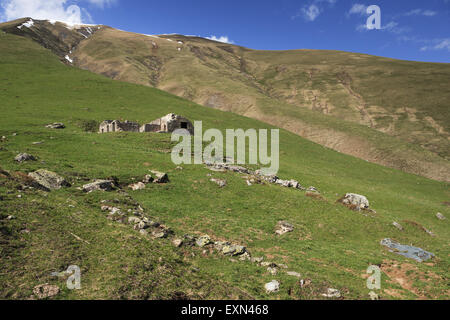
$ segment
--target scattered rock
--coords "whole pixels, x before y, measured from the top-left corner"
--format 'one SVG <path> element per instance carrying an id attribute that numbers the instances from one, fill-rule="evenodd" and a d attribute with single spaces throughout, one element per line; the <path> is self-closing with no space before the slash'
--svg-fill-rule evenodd
<path id="1" fill-rule="evenodd" d="M 146 184 L 151 183 L 155 180 L 154 179 L 151 175 L 145 175 L 143 180 L 142 183 Z"/>
<path id="2" fill-rule="evenodd" d="M 265 262 L 261 262 L 260 265 L 263 267 L 269 267 L 276 268 L 277 266 L 277 264 L 272 262 L 266 261 Z"/>
<path id="3" fill-rule="evenodd" d="M 202 247 L 206 246 L 212 243 L 211 239 L 208 235 L 204 235 L 204 236 L 199 237 L 196 241 L 197 246 Z"/>
<path id="4" fill-rule="evenodd" d="M 110 191 L 114 189 L 114 185 L 113 181 L 109 180 L 95 180 L 94 182 L 87 184 L 83 186 L 83 191 L 89 193 L 96 190 Z"/>
<path id="5" fill-rule="evenodd" d="M 143 235 L 148 235 L 148 231 L 145 229 L 141 229 L 140 228 L 139 233 Z"/>
<path id="6" fill-rule="evenodd" d="M 327 293 L 321 295 L 328 298 L 340 298 L 341 296 L 341 294 L 339 290 L 338 289 L 328 288 L 327 291 Z"/>
<path id="7" fill-rule="evenodd" d="M 205 163 L 210 169 L 210 170 L 218 172 L 231 171 L 239 173 L 250 174 L 251 172 L 250 170 L 244 167 L 240 166 L 232 165 L 225 163 L 217 163 L 205 162 Z"/>
<path id="8" fill-rule="evenodd" d="M 398 230 L 403 231 L 403 227 L 398 223 L 397 222 L 393 222 L 393 226 L 397 228 Z"/>
<path id="9" fill-rule="evenodd" d="M 357 210 L 369 209 L 369 202 L 367 198 L 365 196 L 351 193 L 347 193 L 343 199 L 340 201 L 345 205 L 352 206 Z"/>
<path id="10" fill-rule="evenodd" d="M 436 215 L 436 217 L 440 220 L 445 220 L 446 218 L 442 213 L 438 212 Z"/>
<path id="11" fill-rule="evenodd" d="M 248 180 L 246 180 L 246 182 L 248 186 L 252 186 L 252 183 Z"/>
<path id="12" fill-rule="evenodd" d="M 307 286 L 311 285 L 312 281 L 309 279 L 301 279 L 299 282 L 299 286 L 302 288 L 309 287 Z"/>
<path id="13" fill-rule="evenodd" d="M 128 222 L 131 224 L 139 224 L 141 221 L 141 219 L 137 217 L 133 216 L 129 216 L 131 217 L 128 217 Z"/>
<path id="14" fill-rule="evenodd" d="M 262 257 L 253 257 L 249 260 L 254 263 L 258 263 L 258 264 L 263 262 L 264 258 Z"/>
<path id="15" fill-rule="evenodd" d="M 291 224 L 285 221 L 279 221 L 276 226 L 275 229 L 275 233 L 279 235 L 283 235 L 283 234 L 291 232 L 294 230 L 294 226 Z"/>
<path id="16" fill-rule="evenodd" d="M 244 252 L 241 256 L 240 254 L 239 260 L 242 261 L 251 261 L 251 256 L 249 252 Z"/>
<path id="17" fill-rule="evenodd" d="M 158 229 L 160 230 L 156 230 L 152 232 L 153 237 L 158 238 L 167 238 L 169 234 L 169 232 L 165 229 Z"/>
<path id="18" fill-rule="evenodd" d="M 16 217 L 12 215 L 8 215 L 10 216 L 7 216 L 6 220 L 15 220 L 16 218 Z"/>
<path id="19" fill-rule="evenodd" d="M 16 156 L 14 160 L 21 163 L 21 162 L 30 161 L 36 161 L 37 159 L 32 155 L 25 153 L 21 153 Z"/>
<path id="20" fill-rule="evenodd" d="M 53 297 L 59 294 L 59 287 L 54 285 L 49 285 L 47 282 L 46 284 L 42 284 L 34 287 L 33 290 L 34 295 L 39 299 L 43 299 Z"/>
<path id="21" fill-rule="evenodd" d="M 273 280 L 270 282 L 265 284 L 265 288 L 267 293 L 271 293 L 278 292 L 280 287 L 280 283 L 278 281 L 274 280 Z"/>
<path id="22" fill-rule="evenodd" d="M 190 246 L 194 246 L 196 243 L 196 238 L 193 236 L 186 234 L 183 237 L 183 245 Z"/>
<path id="23" fill-rule="evenodd" d="M 429 235 L 433 237 L 436 235 L 431 231 L 424 227 L 423 230 Z"/>
<path id="24" fill-rule="evenodd" d="M 287 271 L 286 274 L 290 276 L 295 276 L 293 277 L 301 278 L 301 274 L 296 272 L 291 271 Z"/>
<path id="25" fill-rule="evenodd" d="M 46 191 L 57 190 L 63 187 L 70 187 L 71 185 L 64 178 L 53 172 L 43 169 L 41 169 L 34 172 L 28 174 L 28 176 L 32 178 L 40 187 Z"/>
<path id="26" fill-rule="evenodd" d="M 225 255 L 229 255 L 236 256 L 244 254 L 246 252 L 246 248 L 244 246 L 236 245 L 224 245 L 222 249 L 222 253 Z"/>
<path id="27" fill-rule="evenodd" d="M 155 177 L 153 181 L 155 183 L 168 183 L 169 181 L 169 179 L 167 173 L 165 173 L 157 171 L 151 171 L 152 174 L 156 176 Z"/>
<path id="28" fill-rule="evenodd" d="M 226 180 L 212 178 L 211 180 L 210 178 L 210 181 L 216 183 L 220 188 L 221 186 L 221 188 L 226 186 L 227 184 Z"/>
<path id="29" fill-rule="evenodd" d="M 46 125 L 46 128 L 55 129 L 64 129 L 65 127 L 66 126 L 62 123 L 54 123 Z"/>
<path id="30" fill-rule="evenodd" d="M 141 190 L 146 188 L 146 186 L 143 182 L 139 182 L 134 184 L 129 185 L 130 188 L 135 191 L 137 190 Z"/>
<path id="31" fill-rule="evenodd" d="M 371 300 L 379 300 L 379 295 L 376 293 L 372 291 L 370 293 L 369 291 L 369 296 Z"/>
<path id="32" fill-rule="evenodd" d="M 320 193 L 317 188 L 313 187 L 315 186 L 311 186 L 306 190 L 309 192 L 313 192 Z"/>
<path id="33" fill-rule="evenodd" d="M 182 246 L 183 245 L 183 241 L 184 240 L 180 239 L 177 238 L 172 241 L 172 242 L 174 246 L 178 248 Z"/>
<path id="34" fill-rule="evenodd" d="M 425 261 L 434 257 L 435 255 L 420 248 L 407 245 L 403 245 L 396 242 L 388 238 L 381 240 L 380 244 L 389 248 L 391 252 L 413 259 L 419 262 Z"/>
<path id="35" fill-rule="evenodd" d="M 272 275 L 276 275 L 278 272 L 277 268 L 269 267 L 268 266 L 267 271 Z"/>
<path id="36" fill-rule="evenodd" d="M 33 142 L 32 145 L 39 145 L 45 143 L 42 141 L 36 141 L 38 142 Z"/>

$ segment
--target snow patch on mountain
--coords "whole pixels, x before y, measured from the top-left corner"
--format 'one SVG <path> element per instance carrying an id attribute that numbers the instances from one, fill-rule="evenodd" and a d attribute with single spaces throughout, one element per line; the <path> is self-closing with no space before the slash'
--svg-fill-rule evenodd
<path id="1" fill-rule="evenodd" d="M 29 20 L 16 28 L 20 29 L 24 28 L 22 27 L 31 28 L 34 24 L 34 23 L 33 19 L 31 19 Z"/>

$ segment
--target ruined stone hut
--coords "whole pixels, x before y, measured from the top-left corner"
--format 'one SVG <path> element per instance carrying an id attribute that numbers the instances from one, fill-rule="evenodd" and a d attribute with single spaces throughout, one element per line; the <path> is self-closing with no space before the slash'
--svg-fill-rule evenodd
<path id="1" fill-rule="evenodd" d="M 103 121 L 100 125 L 99 129 L 99 133 L 118 132 L 126 131 L 135 132 L 151 132 L 170 133 L 178 129 L 186 129 L 190 134 L 194 134 L 194 127 L 191 121 L 184 117 L 171 113 L 163 117 L 141 126 L 138 123 L 126 121 L 122 122 L 118 120 L 109 120 Z"/>

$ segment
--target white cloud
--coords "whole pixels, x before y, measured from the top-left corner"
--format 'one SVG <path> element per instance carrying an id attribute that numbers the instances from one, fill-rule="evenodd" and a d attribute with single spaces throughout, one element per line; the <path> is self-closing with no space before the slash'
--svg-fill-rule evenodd
<path id="1" fill-rule="evenodd" d="M 447 39 L 434 40 L 435 44 L 430 46 L 425 46 L 421 48 L 421 51 L 434 50 L 448 50 L 450 53 L 450 38 L 445 38 Z"/>
<path id="2" fill-rule="evenodd" d="M 328 4 L 331 8 L 338 0 L 312 0 L 314 1 L 310 1 L 310 4 L 303 6 L 299 12 L 295 15 L 291 17 L 291 19 L 295 19 L 301 16 L 307 21 L 312 21 L 316 20 L 319 15 L 324 11 L 324 7 L 322 3 Z"/>
<path id="3" fill-rule="evenodd" d="M 314 21 L 320 14 L 320 9 L 314 4 L 312 4 L 307 7 L 302 8 L 302 11 L 304 16 L 307 21 Z"/>
<path id="4" fill-rule="evenodd" d="M 104 8 L 106 6 L 110 6 L 115 3 L 116 3 L 116 0 L 86 0 L 89 2 L 99 7 Z"/>
<path id="5" fill-rule="evenodd" d="M 7 21 L 25 17 L 31 17 L 37 19 L 58 21 L 62 21 L 71 24 L 79 24 L 88 22 L 92 22 L 89 12 L 85 9 L 75 4 L 69 4 L 67 0 L 6 0 L 1 3 L 1 10 L 0 19 Z M 101 8 L 113 4 L 116 0 L 83 0 L 84 2 L 92 4 Z"/>
<path id="6" fill-rule="evenodd" d="M 208 39 L 215 41 L 224 43 L 233 44 L 234 42 L 227 37 L 229 36 L 223 36 L 217 37 L 214 35 L 209 36 L 211 37 L 205 37 Z"/>
<path id="7" fill-rule="evenodd" d="M 366 9 L 367 11 L 367 6 L 362 4 L 354 4 L 351 8 L 349 12 L 348 13 L 349 15 L 354 14 L 365 15 L 367 14 Z"/>
<path id="8" fill-rule="evenodd" d="M 437 13 L 436 11 L 428 10 L 419 9 L 415 9 L 403 14 L 406 16 L 416 16 L 421 15 L 429 17 L 435 16 Z"/>
<path id="9" fill-rule="evenodd" d="M 386 24 L 381 27 L 381 31 L 385 31 L 396 34 L 401 34 L 410 31 L 410 28 L 406 27 L 400 27 L 398 23 L 393 21 L 390 22 Z M 356 30 L 360 32 L 369 31 L 368 27 L 367 29 L 367 24 L 361 24 L 356 27 Z"/>

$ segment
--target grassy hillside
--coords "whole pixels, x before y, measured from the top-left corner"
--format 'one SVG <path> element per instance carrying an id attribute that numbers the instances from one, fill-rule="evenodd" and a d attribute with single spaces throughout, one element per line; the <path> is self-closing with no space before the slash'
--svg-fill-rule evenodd
<path id="1" fill-rule="evenodd" d="M 145 122 L 172 112 L 203 122 L 204 128 L 271 128 L 267 124 L 231 113 L 204 107 L 153 88 L 115 81 L 95 74 L 65 65 L 52 53 L 26 38 L 0 33 L 0 136 L 5 136 L 0 145 L 0 167 L 11 175 L 0 174 L 0 298 L 30 298 L 34 286 L 45 283 L 57 285 L 62 289 L 55 299 L 119 298 L 138 299 L 322 299 L 327 287 L 339 289 L 345 299 L 369 299 L 364 273 L 369 265 L 378 264 L 383 269 L 381 299 L 420 298 L 448 299 L 449 241 L 448 220 L 438 220 L 435 216 L 438 211 L 450 218 L 448 183 L 439 182 L 367 162 L 326 148 L 284 130 L 280 132 L 280 178 L 299 180 L 306 187 L 312 185 L 320 190 L 322 198 L 306 196 L 305 192 L 272 185 L 248 185 L 239 173 L 213 173 L 202 165 L 186 165 L 179 171 L 170 159 L 170 135 L 125 133 L 101 135 L 85 131 L 87 122 L 118 118 Z M 288 266 L 288 271 L 299 272 L 308 285 L 301 287 L 299 279 L 287 275 L 282 267 L 277 275 L 268 274 L 266 268 L 250 262 L 222 256 L 208 248 L 175 248 L 169 239 L 155 239 L 140 234 L 129 225 L 108 220 L 100 208 L 103 199 L 126 212 L 140 203 L 148 215 L 171 228 L 177 234 L 208 235 L 217 240 L 225 240 L 246 246 L 254 257 L 263 256 L 265 260 Z M 20 190 L 23 174 L 41 168 L 52 170 L 68 179 L 72 187 L 46 193 L 36 190 Z M 425 263 L 419 263 L 387 251 L 379 243 L 382 238 L 391 238 L 405 244 L 412 244 L 434 253 L 436 258 Z M 377 213 L 365 214 L 349 210 L 335 201 L 348 191 L 366 195 Z M 76 188 L 94 179 L 114 176 L 124 190 L 86 194 Z M 150 184 L 145 190 L 131 191 L 126 185 L 143 177 L 151 169 L 168 172 L 171 182 L 164 185 Z M 82 272 L 82 290 L 64 290 L 64 280 L 52 277 L 50 273 L 64 270 L 70 265 L 80 265 Z M 280 219 L 294 224 L 294 231 L 280 237 L 274 234 L 275 225 Z M 12 160 L 20 151 L 36 155 L 38 161 L 19 164 Z M 267 294 L 263 285 L 273 279 L 281 282 L 279 293 Z M 222 189 L 210 181 L 208 174 L 226 179 L 229 184 Z M 56 131 L 44 127 L 50 122 L 64 122 L 66 129 Z M 403 225 L 403 232 L 392 226 L 394 220 Z M 420 226 L 430 229 L 436 236 L 429 236 Z M 7 220 L 7 215 L 14 215 L 17 219 Z"/>
<path id="2" fill-rule="evenodd" d="M 200 38 L 175 35 L 149 36 L 122 31 L 104 26 L 93 27 L 81 26 L 68 28 L 62 24 L 38 21 L 30 28 L 16 28 L 30 18 L 26 18 L 0 25 L 0 29 L 11 33 L 30 37 L 45 47 L 50 48 L 65 62 L 115 79 L 159 88 L 203 105 L 247 116 L 283 128 L 329 148 L 389 167 L 443 181 L 450 181 L 450 136 L 448 104 L 450 97 L 450 65 L 402 61 L 354 53 L 315 50 L 259 51 Z"/>
<path id="3" fill-rule="evenodd" d="M 103 26 L 98 32 L 78 44 L 70 55 L 74 65 L 119 80 L 156 87 L 203 105 L 251 117 L 288 130 L 332 149 L 376 163 L 439 180 L 450 181 L 450 166 L 449 162 L 450 138 L 448 103 L 450 99 L 450 66 L 446 64 L 421 63 L 395 60 L 361 54 L 332 51 L 304 50 L 280 51 L 259 51 L 216 42 L 201 38 L 170 35 L 155 37 L 126 32 Z"/>

